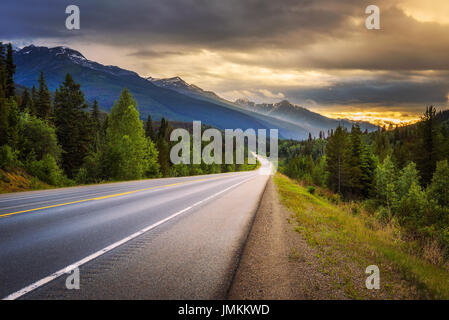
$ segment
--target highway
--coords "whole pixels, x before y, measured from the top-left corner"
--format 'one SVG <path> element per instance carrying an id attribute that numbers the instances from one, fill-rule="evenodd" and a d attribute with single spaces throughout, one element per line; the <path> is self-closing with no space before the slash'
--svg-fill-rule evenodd
<path id="1" fill-rule="evenodd" d="M 243 246 L 268 178 L 270 164 L 263 160 L 261 168 L 255 171 L 175 178 L 145 180 L 0 195 L 0 298 L 9 299 L 220 299 L 225 298 Z M 69 270 L 78 267 L 80 271 L 80 290 L 67 290 L 65 283 Z"/>

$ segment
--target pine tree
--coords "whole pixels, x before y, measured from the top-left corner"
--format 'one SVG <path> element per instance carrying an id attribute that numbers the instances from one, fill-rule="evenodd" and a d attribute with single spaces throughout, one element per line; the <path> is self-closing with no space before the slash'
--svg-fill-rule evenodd
<path id="1" fill-rule="evenodd" d="M 39 83 L 39 88 L 36 94 L 36 100 L 33 94 L 34 108 L 38 117 L 45 120 L 49 120 L 51 113 L 51 96 L 47 86 L 45 80 L 43 72 L 40 72 L 40 76 L 38 81 Z"/>
<path id="2" fill-rule="evenodd" d="M 362 133 L 358 124 L 353 125 L 350 135 L 349 173 L 350 182 L 352 193 L 357 196 L 361 194 L 363 187 L 361 179 L 362 175 L 362 171 L 361 167 L 362 163 L 362 155 L 363 149 L 362 136 L 361 138 Z"/>
<path id="3" fill-rule="evenodd" d="M 13 52 L 11 43 L 9 43 L 7 47 L 6 63 L 5 67 L 6 71 L 6 81 L 5 85 L 6 93 L 6 98 L 13 97 L 15 97 L 15 92 L 14 75 L 16 71 L 16 67 L 13 61 Z"/>
<path id="4" fill-rule="evenodd" d="M 168 123 L 164 117 L 162 117 L 160 124 L 160 126 L 158 132 L 158 138 L 161 138 L 167 141 L 168 137 Z"/>
<path id="5" fill-rule="evenodd" d="M 335 131 L 329 139 L 326 151 L 326 169 L 329 173 L 328 178 L 328 184 L 335 192 L 342 193 L 345 188 L 350 184 L 347 177 L 347 167 L 348 159 L 347 155 L 348 141 L 347 134 L 341 126 L 338 126 Z"/>
<path id="6" fill-rule="evenodd" d="M 360 183 L 362 187 L 362 195 L 367 198 L 373 195 L 374 189 L 375 174 L 376 166 L 376 161 L 374 156 L 369 148 L 365 143 L 363 146 L 361 157 L 361 162 L 360 166 L 361 170 Z"/>
<path id="7" fill-rule="evenodd" d="M 1 41 L 0 44 L 0 100 L 4 98 L 6 98 L 6 60 L 4 54 L 4 47 Z M 1 100 L 0 103 L 2 103 Z"/>
<path id="8" fill-rule="evenodd" d="M 156 139 L 156 138 L 153 126 L 151 115 L 149 114 L 147 118 L 145 130 L 146 134 L 146 137 L 150 138 L 153 141 L 157 140 Z"/>
<path id="9" fill-rule="evenodd" d="M 169 146 L 166 140 L 161 136 L 157 140 L 158 160 L 161 174 L 165 177 L 169 176 L 170 173 Z"/>
<path id="10" fill-rule="evenodd" d="M 426 187 L 430 182 L 436 167 L 436 163 L 441 159 L 441 139 L 437 121 L 436 120 L 436 111 L 434 107 L 430 105 L 427 109 L 418 125 L 419 140 L 416 146 L 415 155 L 417 166 L 422 178 L 422 182 Z"/>
<path id="11" fill-rule="evenodd" d="M 25 88 L 23 93 L 22 96 L 21 102 L 19 106 L 19 108 L 21 112 L 26 112 L 32 114 L 33 114 L 33 103 L 32 98 L 28 89 L 29 88 Z"/>
<path id="12" fill-rule="evenodd" d="M 62 158 L 62 166 L 67 175 L 71 178 L 82 165 L 85 158 L 89 150 L 92 140 L 90 121 L 88 113 L 86 112 L 87 106 L 85 102 L 84 97 L 79 84 L 75 83 L 71 76 L 67 74 L 65 80 L 56 91 L 54 100 L 55 110 L 55 124 L 57 131 L 58 140 L 64 151 Z"/>
<path id="13" fill-rule="evenodd" d="M 100 118 L 100 113 L 98 103 L 98 102 L 95 98 L 93 105 L 91 115 L 92 128 L 93 140 L 93 144 L 92 148 L 94 152 L 99 152 L 102 139 L 101 141 L 101 136 L 102 136 L 101 132 L 102 130 Z"/>

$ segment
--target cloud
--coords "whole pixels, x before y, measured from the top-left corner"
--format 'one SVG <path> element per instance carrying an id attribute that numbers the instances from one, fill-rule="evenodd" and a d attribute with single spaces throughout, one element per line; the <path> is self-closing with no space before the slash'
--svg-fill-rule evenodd
<path id="1" fill-rule="evenodd" d="M 235 97 L 239 94 L 257 101 L 287 99 L 316 108 L 340 108 L 346 106 L 355 106 L 365 108 L 400 108 L 413 112 L 431 103 L 447 105 L 449 86 L 449 20 L 443 9 L 448 7 L 447 0 L 422 1 L 418 0 L 376 0 L 381 10 L 381 31 L 366 30 L 364 23 L 366 6 L 373 4 L 371 0 L 176 0 L 136 0 L 132 2 L 121 0 L 77 0 L 81 13 L 81 31 L 69 31 L 65 29 L 65 7 L 71 3 L 59 0 L 21 1 L 3 0 L 0 5 L 1 12 L 7 12 L 0 20 L 0 38 L 21 42 L 34 41 L 66 44 L 80 50 L 89 58 L 135 70 L 145 76 L 166 77 L 178 75 L 206 89 L 215 91 L 225 97 Z"/>

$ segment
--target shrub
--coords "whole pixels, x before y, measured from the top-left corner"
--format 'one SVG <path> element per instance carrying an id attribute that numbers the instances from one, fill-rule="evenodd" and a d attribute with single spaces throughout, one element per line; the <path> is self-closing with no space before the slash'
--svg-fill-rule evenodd
<path id="1" fill-rule="evenodd" d="M 314 194 L 316 190 L 317 189 L 313 186 L 309 186 L 308 185 L 307 190 L 310 194 Z"/>
<path id="2" fill-rule="evenodd" d="M 10 146 L 6 145 L 4 145 L 0 147 L 0 168 L 5 168 L 14 165 L 15 159 L 15 154 L 12 150 Z"/>
<path id="3" fill-rule="evenodd" d="M 75 177 L 75 182 L 78 184 L 85 184 L 89 182 L 89 178 L 87 169 L 83 167 L 79 169 Z"/>
<path id="4" fill-rule="evenodd" d="M 64 176 L 62 170 L 58 166 L 55 159 L 51 155 L 47 154 L 40 160 L 31 159 L 27 161 L 27 169 L 30 174 L 51 185 L 58 186 L 63 186 L 67 180 Z"/>

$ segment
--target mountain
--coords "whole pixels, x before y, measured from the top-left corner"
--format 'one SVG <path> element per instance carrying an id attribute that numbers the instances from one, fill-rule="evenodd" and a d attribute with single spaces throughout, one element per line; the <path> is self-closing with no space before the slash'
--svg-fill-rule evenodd
<path id="1" fill-rule="evenodd" d="M 189 84 L 179 77 L 163 79 L 159 79 L 148 77 L 147 80 L 160 87 L 171 89 L 190 96 L 209 101 L 213 99 L 215 103 L 223 103 L 229 107 L 239 107 L 249 111 L 264 115 L 300 126 L 310 132 L 315 136 L 318 136 L 320 131 L 327 131 L 335 128 L 340 125 L 350 130 L 353 124 L 358 123 L 363 131 L 366 129 L 369 131 L 377 130 L 377 126 L 367 122 L 356 121 L 352 121 L 345 119 L 331 119 L 309 110 L 303 107 L 292 104 L 288 101 L 284 100 L 278 103 L 265 103 L 257 104 L 246 99 L 238 99 L 233 103 L 220 97 L 212 91 L 206 91 L 193 84 Z"/>
<path id="2" fill-rule="evenodd" d="M 311 111 L 303 107 L 295 105 L 286 100 L 281 101 L 277 103 L 265 103 L 257 104 L 246 99 L 238 99 L 233 103 L 245 109 L 291 123 L 300 124 L 305 129 L 315 135 L 319 134 L 320 130 L 325 132 L 328 130 L 335 129 L 338 125 L 350 129 L 355 123 L 359 124 L 361 129 L 370 131 L 377 130 L 377 126 L 367 122 L 355 121 L 344 119 L 332 119 Z"/>
<path id="3" fill-rule="evenodd" d="M 193 84 L 189 84 L 179 77 L 175 77 L 163 79 L 159 79 L 150 77 L 147 77 L 146 79 L 157 86 L 160 87 L 174 90 L 184 94 L 198 98 L 208 98 L 226 101 L 220 97 L 212 91 L 206 91 L 199 87 Z"/>
<path id="4" fill-rule="evenodd" d="M 48 87 L 52 91 L 59 87 L 68 72 L 80 84 L 87 100 L 91 103 L 96 98 L 104 111 L 109 111 L 124 87 L 128 88 L 137 101 L 142 119 L 146 119 L 149 112 L 155 120 L 164 117 L 173 121 L 179 121 L 190 122 L 194 120 L 200 120 L 205 124 L 222 129 L 278 129 L 280 138 L 301 140 L 307 138 L 309 132 L 316 134 L 320 131 L 319 127 L 313 128 L 305 118 L 304 123 L 287 121 L 273 114 L 258 112 L 232 103 L 221 98 L 212 92 L 205 91 L 198 87 L 187 83 L 178 77 L 167 79 L 141 78 L 137 73 L 114 66 L 106 66 L 88 59 L 78 51 L 65 47 L 57 47 L 51 48 L 31 45 L 14 51 L 14 59 L 17 66 L 15 80 L 19 85 L 30 87 L 37 84 L 40 70 L 44 72 Z"/>

